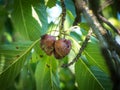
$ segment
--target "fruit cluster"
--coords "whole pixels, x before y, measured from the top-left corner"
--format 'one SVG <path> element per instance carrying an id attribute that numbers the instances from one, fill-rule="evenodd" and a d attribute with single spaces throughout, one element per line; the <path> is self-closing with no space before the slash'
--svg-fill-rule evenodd
<path id="1" fill-rule="evenodd" d="M 46 34 L 41 37 L 40 46 L 41 48 L 46 54 L 50 56 L 50 55 L 54 54 L 55 58 L 57 59 L 61 59 L 65 57 L 67 55 L 68 55 L 71 49 L 71 41 L 69 40 L 63 39 L 63 38 L 58 40 L 57 41 L 55 36 L 51 36 L 51 35 Z"/>

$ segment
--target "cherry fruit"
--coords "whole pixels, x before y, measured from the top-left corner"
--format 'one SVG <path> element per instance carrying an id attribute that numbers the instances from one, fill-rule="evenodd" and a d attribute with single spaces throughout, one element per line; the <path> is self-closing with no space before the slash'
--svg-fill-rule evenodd
<path id="1" fill-rule="evenodd" d="M 54 45 L 55 51 L 54 49 L 54 54 L 55 58 L 60 59 L 64 58 L 67 54 L 68 55 L 71 49 L 71 41 L 70 40 L 62 39 L 58 39 L 60 40 L 56 40 Z"/>
<path id="2" fill-rule="evenodd" d="M 56 40 L 57 39 L 53 36 L 46 34 L 42 36 L 41 39 L 40 44 L 42 51 L 43 49 L 45 53 L 50 56 L 50 54 L 51 56 L 54 50 L 54 44 Z"/>

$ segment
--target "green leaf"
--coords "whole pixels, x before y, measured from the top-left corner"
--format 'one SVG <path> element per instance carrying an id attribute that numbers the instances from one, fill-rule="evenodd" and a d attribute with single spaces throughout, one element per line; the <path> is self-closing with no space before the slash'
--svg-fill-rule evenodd
<path id="1" fill-rule="evenodd" d="M 36 14 L 37 14 L 40 21 L 42 25 L 41 28 L 40 33 L 41 31 L 41 35 L 45 34 L 48 29 L 48 23 L 46 10 L 46 6 L 45 6 L 43 2 L 42 4 L 42 1 L 39 3 L 37 3 L 33 5 L 34 10 L 35 8 Z"/>
<path id="2" fill-rule="evenodd" d="M 27 41 L 25 42 L 15 43 L 8 45 L 0 45 L 0 59 L 1 57 L 0 64 L 0 88 L 1 90 L 5 90 L 5 88 L 9 87 L 13 82 L 16 76 L 17 76 L 21 69 L 24 64 L 25 61 L 30 52 L 30 51 L 33 47 L 35 44 L 39 42 L 39 39 L 34 42 L 27 42 Z"/>
<path id="3" fill-rule="evenodd" d="M 75 85 L 75 77 L 73 73 L 70 69 L 71 68 L 61 68 L 60 70 L 59 77 L 60 75 L 61 85 L 62 90 L 77 90 L 77 87 Z"/>
<path id="4" fill-rule="evenodd" d="M 16 86 L 15 85 L 16 90 L 35 90 L 35 82 L 33 72 L 31 71 L 31 67 L 27 64 L 25 65 L 24 66 L 21 71 L 19 75 L 19 78 L 16 78 L 20 80 L 15 80 L 17 81 Z M 11 90 L 12 90 L 12 89 L 11 88 Z"/>
<path id="5" fill-rule="evenodd" d="M 109 71 L 106 64 L 104 59 L 101 53 L 99 45 L 97 40 L 93 37 L 92 37 L 90 42 L 88 44 L 84 51 L 84 53 L 86 57 L 87 58 L 89 63 L 91 64 L 89 65 L 94 65 L 98 67 L 104 72 L 107 74 L 109 74 Z"/>
<path id="6" fill-rule="evenodd" d="M 65 0 L 66 9 L 72 11 L 70 12 L 74 15 L 72 16 L 76 16 L 75 8 L 74 4 L 72 0 Z"/>
<path id="7" fill-rule="evenodd" d="M 112 90 L 112 82 L 109 75 L 106 74 L 101 70 L 97 67 L 95 66 L 91 66 L 89 67 L 91 71 L 98 80 L 102 85 L 105 89 L 106 90 Z"/>
<path id="8" fill-rule="evenodd" d="M 14 9 L 12 13 L 12 19 L 15 29 L 19 31 L 21 34 L 22 35 L 26 38 L 25 39 L 35 40 L 39 38 L 41 34 L 43 34 L 45 32 L 44 29 L 45 28 L 47 30 L 45 26 L 44 25 L 46 24 L 47 26 L 47 23 L 42 22 L 44 21 L 43 20 L 47 21 L 46 13 L 44 12 L 46 12 L 45 7 L 42 6 L 45 6 L 41 3 L 42 4 L 38 3 L 37 4 L 34 2 L 32 7 L 32 4 L 30 2 L 30 0 L 15 0 L 14 5 Z M 39 20 L 39 15 L 40 17 L 41 20 Z M 37 12 L 34 10 L 38 10 Z M 43 28 L 42 28 L 43 26 L 45 27 Z"/>
<path id="9" fill-rule="evenodd" d="M 76 82 L 77 80 L 79 90 L 104 90 L 104 88 L 98 80 L 91 71 L 81 59 L 79 59 L 79 60 L 75 65 L 75 72 Z"/>
<path id="10" fill-rule="evenodd" d="M 77 25 L 81 26 L 79 27 L 87 31 L 90 29 L 89 25 L 86 23 L 80 23 Z"/>
<path id="11" fill-rule="evenodd" d="M 57 70 L 57 64 L 54 58 L 52 57 L 45 56 L 41 59 L 40 60 L 37 66 L 35 74 L 36 84 L 37 90 L 59 90 L 60 89 L 59 84 L 60 86 L 59 82 Z"/>
<path id="12" fill-rule="evenodd" d="M 91 37 L 91 39 L 88 44 L 83 53 L 81 57 L 82 58 L 78 60 L 81 60 L 79 61 L 75 64 L 75 70 L 76 80 L 78 84 L 80 90 L 105 90 L 103 89 L 107 90 L 111 90 L 112 86 L 112 84 L 110 80 L 110 77 L 108 69 L 103 57 L 102 56 L 100 50 L 100 48 L 98 44 L 98 40 L 94 37 Z"/>
<path id="13" fill-rule="evenodd" d="M 56 0 L 48 0 L 47 5 L 49 8 L 50 8 L 56 5 Z"/>
<path id="14" fill-rule="evenodd" d="M 12 13 L 12 17 L 11 18 L 13 22 L 13 24 L 16 30 L 18 30 L 23 37 L 28 40 L 31 39 L 29 40 L 34 40 L 39 38 L 40 36 L 40 28 L 41 28 L 37 21 L 33 18 L 32 14 L 32 10 L 31 5 L 29 2 L 29 0 L 15 0 L 14 3 L 14 9 Z"/>
<path id="15" fill-rule="evenodd" d="M 47 19 L 46 15 L 45 11 L 46 13 L 45 7 L 42 6 L 44 6 L 42 2 L 40 5 L 40 2 L 39 4 L 37 0 L 35 4 L 35 0 L 33 3 L 31 0 L 15 0 L 14 3 L 14 9 L 11 16 L 12 16 L 11 18 L 13 22 L 13 24 L 16 30 L 20 32 L 20 33 L 25 39 L 34 41 L 38 39 L 38 37 L 39 39 L 41 35 L 46 33 L 47 29 Z M 35 50 L 38 52 L 36 53 L 40 53 L 41 52 L 39 48 L 39 44 L 37 44 L 35 48 Z"/>
<path id="16" fill-rule="evenodd" d="M 82 41 L 82 38 L 78 33 L 74 32 L 70 32 L 70 36 L 72 37 L 77 41 Z"/>
<path id="17" fill-rule="evenodd" d="M 66 18 L 64 27 L 65 29 L 66 30 L 71 27 L 74 21 L 74 17 L 70 11 L 68 10 L 66 10 Z"/>
<path id="18" fill-rule="evenodd" d="M 0 35 L 1 33 L 1 32 L 4 26 L 5 21 L 7 17 L 7 12 L 5 8 L 1 6 L 0 7 Z"/>

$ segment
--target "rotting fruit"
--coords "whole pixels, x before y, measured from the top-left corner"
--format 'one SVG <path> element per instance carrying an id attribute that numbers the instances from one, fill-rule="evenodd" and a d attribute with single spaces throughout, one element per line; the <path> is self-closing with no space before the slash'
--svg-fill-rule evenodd
<path id="1" fill-rule="evenodd" d="M 40 46 L 43 51 L 48 55 L 50 56 L 50 54 L 51 56 L 54 50 L 54 44 L 56 40 L 57 39 L 53 36 L 46 34 L 41 37 Z"/>
<path id="2" fill-rule="evenodd" d="M 56 59 L 61 59 L 65 57 L 67 55 L 68 55 L 71 49 L 71 41 L 66 39 L 62 39 L 64 38 L 56 40 L 56 37 L 55 36 L 51 36 L 51 35 L 46 34 L 41 37 L 40 46 L 41 48 L 46 54 L 50 56 L 50 54 L 51 56 L 53 52 Z"/>
<path id="3" fill-rule="evenodd" d="M 70 40 L 62 39 L 58 39 L 60 40 L 56 40 L 54 45 L 55 51 L 54 49 L 54 54 L 55 58 L 60 59 L 64 58 L 67 54 L 68 55 L 71 49 L 71 41 Z"/>

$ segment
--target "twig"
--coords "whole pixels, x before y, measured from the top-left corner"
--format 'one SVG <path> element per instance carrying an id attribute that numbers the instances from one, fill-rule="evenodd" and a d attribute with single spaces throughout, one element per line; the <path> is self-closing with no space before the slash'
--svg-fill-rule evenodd
<path id="1" fill-rule="evenodd" d="M 110 5 L 114 3 L 114 1 L 112 0 L 106 0 L 100 7 L 98 10 L 98 14 L 100 12 L 105 8 Z"/>
<path id="2" fill-rule="evenodd" d="M 87 45 L 89 40 L 92 33 L 92 30 L 90 28 L 90 32 L 89 30 L 88 34 L 85 39 L 80 49 L 79 48 L 79 52 L 76 56 L 71 62 L 67 64 L 63 64 L 62 67 L 64 67 L 64 68 L 69 66 L 75 63 L 76 61 L 77 63 L 77 61 L 81 55 Z"/>
<path id="3" fill-rule="evenodd" d="M 120 31 L 111 24 L 107 19 L 100 15 L 98 15 L 101 20 L 113 29 L 116 33 L 120 35 Z"/>
<path id="4" fill-rule="evenodd" d="M 64 0 L 61 0 L 61 5 L 62 9 L 61 18 L 62 16 L 61 21 L 60 30 L 63 30 L 64 23 L 66 14 L 66 9 L 65 5 Z"/>
<path id="5" fill-rule="evenodd" d="M 72 0 L 74 4 L 76 13 L 76 16 L 74 22 L 73 21 L 73 26 L 77 25 L 81 20 L 81 10 L 78 9 L 78 6 L 76 2 L 75 4 L 75 0 Z"/>

